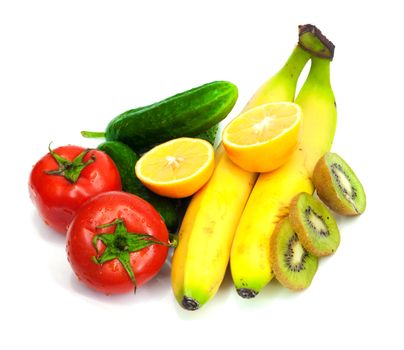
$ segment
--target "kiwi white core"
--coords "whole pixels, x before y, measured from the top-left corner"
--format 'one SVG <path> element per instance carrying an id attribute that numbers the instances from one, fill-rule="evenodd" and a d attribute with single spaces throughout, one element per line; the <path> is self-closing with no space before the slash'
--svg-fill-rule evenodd
<path id="1" fill-rule="evenodd" d="M 310 222 L 317 232 L 323 233 L 328 232 L 328 229 L 322 218 L 315 214 L 316 213 L 312 210 L 311 209 L 308 213 L 307 218 Z"/>
<path id="2" fill-rule="evenodd" d="M 293 256 L 291 260 L 291 264 L 294 265 L 300 265 L 305 255 L 305 251 L 303 247 L 299 241 L 296 241 L 293 246 Z"/>
<path id="3" fill-rule="evenodd" d="M 336 178 L 336 180 L 339 185 L 347 198 L 354 198 L 355 191 L 354 190 L 349 179 L 343 170 L 335 164 L 333 164 L 333 173 Z"/>
<path id="4" fill-rule="evenodd" d="M 308 253 L 301 244 L 296 233 L 294 233 L 289 240 L 286 253 L 284 255 L 285 263 L 291 271 L 298 272 L 305 268 L 305 261 L 307 257 Z"/>
<path id="5" fill-rule="evenodd" d="M 357 196 L 357 195 L 356 191 L 347 175 L 344 171 L 340 164 L 334 162 L 331 166 L 332 175 L 333 175 L 335 181 L 346 201 L 352 205 L 353 209 L 357 212 L 359 212 L 357 208 L 356 207 L 355 200 Z"/>

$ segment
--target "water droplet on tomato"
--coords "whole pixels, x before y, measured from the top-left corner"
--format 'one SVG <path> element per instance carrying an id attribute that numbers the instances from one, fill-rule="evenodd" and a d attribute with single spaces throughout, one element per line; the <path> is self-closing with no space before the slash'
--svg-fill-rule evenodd
<path id="1" fill-rule="evenodd" d="M 117 260 L 115 260 L 113 261 L 112 262 L 111 270 L 114 272 L 117 272 L 119 268 L 119 264 L 120 264 Z"/>

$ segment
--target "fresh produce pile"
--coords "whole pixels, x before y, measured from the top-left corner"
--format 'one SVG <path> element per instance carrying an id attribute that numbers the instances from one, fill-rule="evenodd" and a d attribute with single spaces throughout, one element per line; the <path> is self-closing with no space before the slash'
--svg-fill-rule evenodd
<path id="1" fill-rule="evenodd" d="M 365 191 L 355 173 L 339 155 L 330 152 L 336 128 L 336 105 L 330 81 L 330 65 L 334 55 L 334 45 L 313 25 L 299 26 L 299 41 L 283 67 L 256 92 L 241 113 L 227 124 L 218 140 L 219 125 L 234 107 L 238 96 L 237 86 L 227 81 L 215 81 L 178 94 L 148 106 L 128 110 L 110 121 L 104 132 L 81 131 L 83 136 L 105 138 L 95 150 L 69 145 L 52 149 L 33 166 L 29 181 L 30 196 L 44 222 L 56 231 L 66 234 L 67 257 L 77 278 L 91 288 L 107 294 L 121 293 L 135 290 L 157 274 L 167 259 L 169 249 L 174 249 L 172 261 L 172 290 L 179 304 L 187 310 L 197 310 L 214 296 L 219 288 L 229 264 L 235 287 L 241 298 L 254 298 L 274 277 L 284 286 L 293 290 L 305 289 L 310 285 L 318 266 L 318 258 L 336 253 L 341 237 L 334 215 L 358 215 L 364 212 L 366 205 Z M 296 85 L 303 68 L 310 60 L 311 66 L 308 76 L 296 97 Z"/>

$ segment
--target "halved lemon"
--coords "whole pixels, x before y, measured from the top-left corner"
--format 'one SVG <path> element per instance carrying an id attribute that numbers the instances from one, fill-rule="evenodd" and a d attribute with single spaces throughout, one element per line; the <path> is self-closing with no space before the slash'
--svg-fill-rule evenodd
<path id="1" fill-rule="evenodd" d="M 166 197 L 179 198 L 188 197 L 196 192 L 208 181 L 214 170 L 214 150 L 211 144 L 204 140 L 196 138 L 184 138 L 170 140 L 153 148 L 142 156 L 136 164 L 135 170 L 137 176 L 142 183 L 153 192 Z"/>
<path id="2" fill-rule="evenodd" d="M 300 108 L 297 104 L 290 102 L 273 102 L 256 107 L 241 114 L 231 121 L 224 129 L 222 135 L 222 141 L 225 149 L 230 159 L 236 164 L 247 171 L 256 172 L 266 172 L 274 170 L 284 164 L 296 148 L 298 143 L 301 125 L 302 113 Z"/>

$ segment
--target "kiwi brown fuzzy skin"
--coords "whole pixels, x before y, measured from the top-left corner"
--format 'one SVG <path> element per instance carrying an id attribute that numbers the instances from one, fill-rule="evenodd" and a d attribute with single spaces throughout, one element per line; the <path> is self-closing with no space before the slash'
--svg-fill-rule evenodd
<path id="1" fill-rule="evenodd" d="M 318 257 L 328 256 L 334 253 L 336 250 L 321 250 L 313 244 L 313 242 L 310 238 L 309 234 L 306 233 L 306 229 L 303 223 L 299 218 L 299 213 L 298 202 L 301 194 L 297 194 L 292 200 L 290 204 L 289 211 L 289 219 L 294 230 L 297 234 L 301 243 L 306 250 L 312 254 Z"/>
<path id="2" fill-rule="evenodd" d="M 335 212 L 341 215 L 348 216 L 355 216 L 359 215 L 364 211 L 359 212 L 352 206 L 348 206 L 339 199 L 339 195 L 333 183 L 332 176 L 328 165 L 326 159 L 327 153 L 318 161 L 315 167 L 313 174 L 312 180 L 318 196 L 327 206 Z"/>

